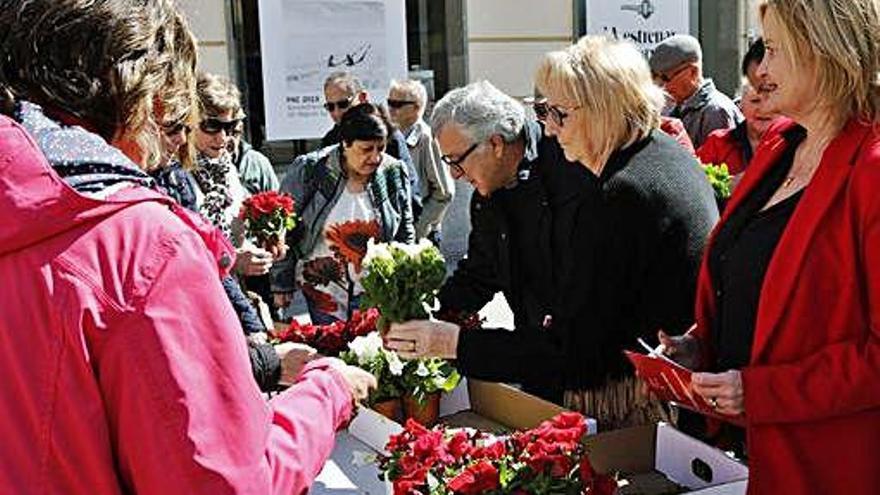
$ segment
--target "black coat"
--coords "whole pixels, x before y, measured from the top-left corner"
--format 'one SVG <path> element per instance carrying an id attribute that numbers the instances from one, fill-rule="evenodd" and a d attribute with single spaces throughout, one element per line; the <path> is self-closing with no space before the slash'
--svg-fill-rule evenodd
<path id="1" fill-rule="evenodd" d="M 486 329 L 461 333 L 458 349 L 458 366 L 465 375 L 489 380 L 521 382 L 528 391 L 559 402 L 564 389 L 590 389 L 632 372 L 620 351 L 635 347 L 637 336 L 651 338 L 659 327 L 676 334 L 692 322 L 696 280 L 703 247 L 717 216 L 713 193 L 695 158 L 662 132 L 658 132 L 612 155 L 598 178 L 582 166 L 566 163 L 553 139 L 542 138 L 537 147 L 539 158 L 532 163 L 534 179 L 484 199 L 475 193 L 472 203 L 472 227 L 468 255 L 440 293 L 443 309 L 478 310 L 497 289 L 503 291 L 515 315 L 515 331 Z"/>

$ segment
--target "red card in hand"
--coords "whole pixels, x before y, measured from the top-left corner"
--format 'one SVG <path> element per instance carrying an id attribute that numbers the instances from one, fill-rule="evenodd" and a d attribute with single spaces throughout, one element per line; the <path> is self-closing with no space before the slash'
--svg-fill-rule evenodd
<path id="1" fill-rule="evenodd" d="M 641 354 L 629 351 L 624 351 L 626 356 L 636 368 L 636 373 L 659 399 L 672 402 L 702 414 L 741 426 L 745 426 L 744 418 L 740 416 L 734 416 L 719 414 L 703 397 L 691 391 L 691 379 L 692 371 L 665 357 Z"/>

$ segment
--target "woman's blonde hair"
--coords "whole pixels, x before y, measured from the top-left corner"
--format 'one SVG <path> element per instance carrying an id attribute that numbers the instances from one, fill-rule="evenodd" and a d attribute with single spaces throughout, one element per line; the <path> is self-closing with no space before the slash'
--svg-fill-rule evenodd
<path id="1" fill-rule="evenodd" d="M 880 116 L 880 7 L 876 0 L 765 0 L 758 6 L 762 21 L 768 14 L 772 15 L 782 29 L 774 41 L 796 68 L 806 63 L 814 63 L 817 84 L 815 91 L 818 103 L 840 113 L 840 118 L 848 118 L 854 115 L 875 122 Z"/>
<path id="2" fill-rule="evenodd" d="M 196 59 L 195 41 L 184 19 L 172 0 L 137 1 L 133 0 L 31 0 L 0 9 L 0 83 L 9 97 L 26 99 L 52 110 L 64 112 L 86 122 L 108 141 L 118 138 L 136 142 L 142 154 L 142 166 L 149 168 L 158 163 L 161 157 L 160 135 L 155 113 L 166 92 L 194 87 Z"/>
<path id="3" fill-rule="evenodd" d="M 584 128 L 582 137 L 587 143 L 587 149 L 595 163 L 604 163 L 613 151 L 629 144 L 644 136 L 660 126 L 660 112 L 664 103 L 663 91 L 653 83 L 649 67 L 645 59 L 630 42 L 612 40 L 602 36 L 586 36 L 565 50 L 551 52 L 545 55 L 536 73 L 535 82 L 538 91 L 543 95 L 562 98 L 581 108 L 590 129 Z"/>

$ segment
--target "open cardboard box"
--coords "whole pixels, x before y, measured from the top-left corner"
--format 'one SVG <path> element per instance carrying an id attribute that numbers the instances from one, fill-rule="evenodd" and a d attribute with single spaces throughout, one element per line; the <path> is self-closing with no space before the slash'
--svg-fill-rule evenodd
<path id="1" fill-rule="evenodd" d="M 653 495 L 686 493 L 693 495 L 744 495 L 748 474 L 748 469 L 722 452 L 680 432 L 668 424 L 661 424 L 617 430 L 589 436 L 586 441 L 590 459 L 596 469 L 608 473 L 620 473 L 620 477 L 629 483 L 620 490 L 621 495 Z M 464 381 L 455 391 L 441 398 L 440 423 L 459 426 L 468 426 L 496 432 L 531 428 L 565 410 L 559 406 L 530 395 L 508 385 L 472 380 Z M 400 433 L 402 426 L 369 409 L 362 408 L 348 428 L 351 434 L 377 451 L 382 451 L 390 435 Z M 596 422 L 588 419 L 590 434 L 596 433 Z"/>

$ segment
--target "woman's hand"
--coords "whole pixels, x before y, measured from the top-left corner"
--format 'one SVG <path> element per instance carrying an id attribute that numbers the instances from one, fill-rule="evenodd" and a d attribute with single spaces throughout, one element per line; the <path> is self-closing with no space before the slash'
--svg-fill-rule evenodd
<path id="1" fill-rule="evenodd" d="M 670 336 L 661 330 L 658 333 L 658 338 L 661 345 L 660 352 L 674 361 L 689 369 L 694 370 L 699 366 L 700 362 L 699 345 L 697 339 L 689 333 L 678 336 Z"/>
<path id="2" fill-rule="evenodd" d="M 327 358 L 330 363 L 332 368 L 339 372 L 348 384 L 350 393 L 356 402 L 361 402 L 367 398 L 371 389 L 377 388 L 377 381 L 374 375 L 362 369 L 355 366 L 348 365 L 338 358 Z"/>
<path id="3" fill-rule="evenodd" d="M 745 414 L 744 397 L 741 372 L 737 370 L 730 370 L 723 373 L 696 373 L 692 375 L 691 387 L 694 392 L 701 396 L 721 414 L 734 415 Z"/>
<path id="4" fill-rule="evenodd" d="M 249 244 L 246 244 L 238 249 L 236 254 L 235 271 L 240 274 L 246 276 L 259 276 L 268 273 L 273 263 L 273 254 L 265 250 Z"/>
<path id="5" fill-rule="evenodd" d="M 395 350 L 403 359 L 411 359 L 435 357 L 450 359 L 456 359 L 458 339 L 460 326 L 445 321 L 423 320 L 414 320 L 403 323 L 393 323 L 390 330 L 384 337 L 385 347 L 390 350 Z"/>
<path id="6" fill-rule="evenodd" d="M 298 343 L 286 342 L 273 346 L 279 358 L 281 366 L 281 375 L 279 381 L 280 384 L 291 385 L 296 382 L 296 379 L 306 364 L 317 357 L 317 351 L 313 348 L 307 345 Z"/>

